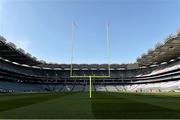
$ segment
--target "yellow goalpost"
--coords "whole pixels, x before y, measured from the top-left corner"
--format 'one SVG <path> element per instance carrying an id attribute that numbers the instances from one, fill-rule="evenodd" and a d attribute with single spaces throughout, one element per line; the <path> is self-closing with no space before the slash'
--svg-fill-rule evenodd
<path id="1" fill-rule="evenodd" d="M 106 43 L 107 47 L 108 63 L 108 75 L 106 76 L 95 76 L 97 75 L 90 76 L 92 75 L 88 76 L 74 76 L 73 73 L 73 61 L 74 53 L 73 55 L 74 51 L 74 38 L 75 34 L 74 36 L 75 30 L 75 22 L 72 22 L 72 37 L 71 52 L 71 57 L 70 72 L 70 78 L 89 78 L 89 98 L 93 97 L 92 96 L 92 79 L 95 78 L 110 78 L 111 76 L 111 72 L 110 74 L 111 70 L 110 57 L 110 49 L 109 34 L 109 25 L 107 22 L 106 27 Z"/>

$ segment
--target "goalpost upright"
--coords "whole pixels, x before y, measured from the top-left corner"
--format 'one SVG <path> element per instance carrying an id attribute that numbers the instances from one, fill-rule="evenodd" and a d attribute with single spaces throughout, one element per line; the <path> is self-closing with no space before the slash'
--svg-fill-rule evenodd
<path id="1" fill-rule="evenodd" d="M 89 78 L 89 98 L 93 97 L 92 96 L 92 79 L 95 78 L 110 78 L 111 76 L 111 72 L 110 68 L 111 70 L 110 57 L 110 48 L 109 33 L 109 23 L 106 24 L 106 44 L 107 48 L 108 64 L 108 75 L 106 76 L 93 76 L 95 75 L 91 76 L 93 75 L 85 76 L 74 76 L 73 73 L 73 64 L 74 50 L 75 34 L 75 29 L 76 25 L 75 22 L 72 22 L 72 33 L 71 38 L 72 36 L 71 40 L 72 38 L 71 45 L 71 57 L 70 72 L 70 78 Z"/>

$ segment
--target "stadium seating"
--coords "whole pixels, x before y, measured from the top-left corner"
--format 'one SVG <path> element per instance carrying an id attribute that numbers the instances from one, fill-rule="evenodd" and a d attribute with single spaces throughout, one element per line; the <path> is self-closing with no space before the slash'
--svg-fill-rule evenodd
<path id="1" fill-rule="evenodd" d="M 95 85 L 96 92 L 97 91 L 107 91 L 106 87 L 103 85 Z"/>
<path id="2" fill-rule="evenodd" d="M 0 58 L 0 92 L 49 92 L 53 91 L 54 92 L 74 92 L 89 91 L 89 79 L 73 78 L 70 77 L 70 70 L 61 69 L 61 70 L 54 69 L 48 68 L 42 68 L 31 66 L 17 64 L 6 59 Z M 93 82 L 92 91 L 116 92 L 171 92 L 180 90 L 180 62 L 178 59 L 177 61 L 171 62 L 167 64 L 158 66 L 156 67 L 140 69 L 128 69 L 130 70 L 122 69 L 115 69 L 111 70 L 111 77 L 109 78 L 99 79 L 93 78 Z M 81 70 L 81 69 L 73 71 L 74 75 L 84 76 L 85 75 L 95 75 L 102 76 L 107 75 L 108 71 L 106 70 L 101 70 L 97 68 L 97 70 L 93 70 L 89 69 L 85 70 Z"/>
<path id="3" fill-rule="evenodd" d="M 79 92 L 84 91 L 85 86 L 83 85 L 75 85 L 73 89 L 71 90 L 74 92 Z"/>
<path id="4" fill-rule="evenodd" d="M 108 92 L 172 92 L 180 90 L 180 80 L 178 81 L 161 82 L 155 83 L 138 84 L 126 85 L 93 85 L 93 91 Z M 4 89 L 4 91 L 21 92 L 46 92 L 50 91 L 59 92 L 76 92 L 89 91 L 89 85 L 60 85 L 50 84 L 52 85 L 44 84 L 33 84 L 10 82 L 0 81 L 0 89 L 1 93 Z"/>
<path id="5" fill-rule="evenodd" d="M 64 85 L 63 90 L 62 88 L 62 92 L 71 92 L 74 87 L 74 85 Z"/>
<path id="6" fill-rule="evenodd" d="M 118 92 L 117 88 L 113 85 L 106 85 L 106 90 L 110 92 Z"/>

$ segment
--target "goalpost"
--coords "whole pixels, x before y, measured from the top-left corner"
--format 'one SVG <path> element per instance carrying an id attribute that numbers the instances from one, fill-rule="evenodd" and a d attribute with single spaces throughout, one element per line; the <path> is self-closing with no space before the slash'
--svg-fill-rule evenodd
<path id="1" fill-rule="evenodd" d="M 73 64 L 74 50 L 75 34 L 75 26 L 76 26 L 75 22 L 72 22 L 72 36 L 71 40 L 72 38 L 71 45 L 71 57 L 70 72 L 70 78 L 89 78 L 89 98 L 93 97 L 92 96 L 92 79 L 95 78 L 110 78 L 111 76 L 111 71 L 110 56 L 110 49 L 109 34 L 109 23 L 106 24 L 106 44 L 107 48 L 108 64 L 108 75 L 104 76 L 105 75 L 101 76 L 92 75 L 94 76 L 91 75 L 87 76 L 74 76 L 73 73 Z"/>

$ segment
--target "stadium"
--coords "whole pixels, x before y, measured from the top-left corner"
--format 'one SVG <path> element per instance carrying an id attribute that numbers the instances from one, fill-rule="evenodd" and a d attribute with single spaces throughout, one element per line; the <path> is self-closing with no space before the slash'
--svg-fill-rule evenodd
<path id="1" fill-rule="evenodd" d="M 90 119 L 135 119 L 159 119 L 175 119 L 180 118 L 180 58 L 180 32 L 169 36 L 160 44 L 156 44 L 154 48 L 149 49 L 146 53 L 138 56 L 136 62 L 129 64 L 73 64 L 75 63 L 68 64 L 58 64 L 48 63 L 43 60 L 39 60 L 21 48 L 16 47 L 15 43 L 8 42 L 5 36 L 0 36 L 0 119 L 15 119 L 13 118 L 22 119 L 44 119 L 48 118 L 50 119 L 54 118 L 61 119 L 83 119 L 81 118 Z"/>
<path id="2" fill-rule="evenodd" d="M 93 91 L 101 91 L 116 92 L 120 91 L 139 92 L 174 92 L 179 90 L 179 55 L 180 33 L 175 36 L 168 37 L 164 44 L 158 44 L 154 50 L 149 50 L 147 54 L 144 55 L 137 59 L 137 63 L 131 64 L 110 64 L 111 78 L 94 78 L 93 83 Z M 1 59 L 1 92 L 44 92 L 48 91 L 63 92 L 69 91 L 70 92 L 85 91 L 89 91 L 89 79 L 83 78 L 71 78 L 70 74 L 71 66 L 70 64 L 48 64 L 38 61 L 29 54 L 27 54 L 21 49 L 17 49 L 13 43 L 7 43 L 5 38 L 1 37 L 1 47 L 0 51 Z M 108 64 L 73 64 L 73 72 L 72 70 L 74 76 L 103 76 L 108 75 Z"/>

